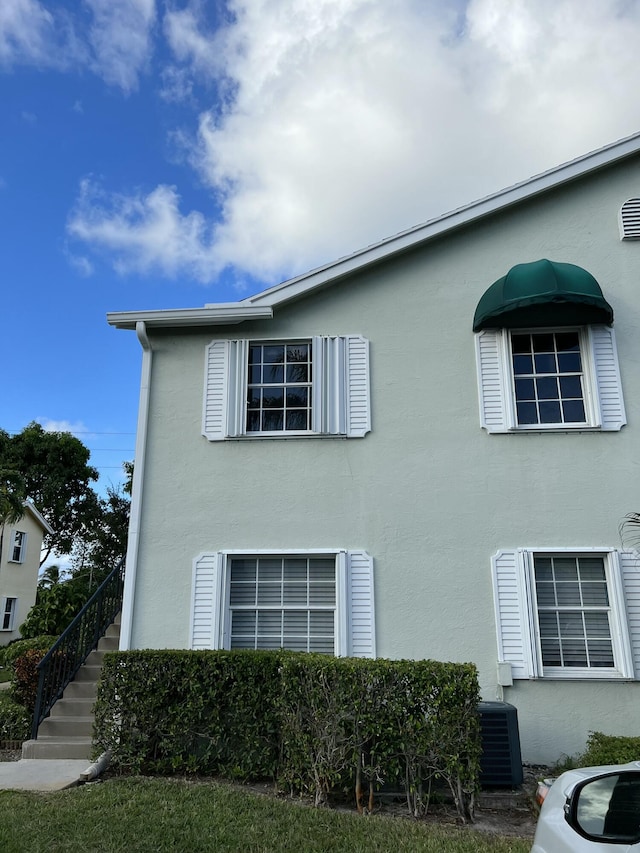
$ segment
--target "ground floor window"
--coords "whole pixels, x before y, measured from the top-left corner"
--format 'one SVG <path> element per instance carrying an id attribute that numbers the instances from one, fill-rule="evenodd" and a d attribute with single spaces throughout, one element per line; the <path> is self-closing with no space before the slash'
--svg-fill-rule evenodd
<path id="1" fill-rule="evenodd" d="M 288 557 L 256 557 L 252 558 L 234 558 L 230 559 L 229 598 L 231 621 L 231 648 L 275 649 L 281 648 L 298 651 L 335 653 L 336 558 Z"/>
<path id="2" fill-rule="evenodd" d="M 7 597 L 2 600 L 2 609 L 0 613 L 1 620 L 1 630 L 6 631 L 12 631 L 17 607 L 17 598 L 11 597 Z"/>

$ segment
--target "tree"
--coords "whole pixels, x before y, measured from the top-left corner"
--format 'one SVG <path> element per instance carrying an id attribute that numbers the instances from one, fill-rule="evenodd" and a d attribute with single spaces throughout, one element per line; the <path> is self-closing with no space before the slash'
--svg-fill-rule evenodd
<path id="1" fill-rule="evenodd" d="M 126 554 L 130 508 L 130 499 L 126 493 L 126 483 L 123 488 L 107 487 L 107 498 L 99 498 L 91 518 L 81 536 L 77 539 L 72 552 L 73 577 L 86 576 L 89 587 L 93 587 L 107 575 Z"/>
<path id="2" fill-rule="evenodd" d="M 16 499 L 28 496 L 54 530 L 54 534 L 47 534 L 44 538 L 42 563 L 54 549 L 58 553 L 69 553 L 77 537 L 83 534 L 87 521 L 96 511 L 98 498 L 90 484 L 98 479 L 98 470 L 89 465 L 90 450 L 78 439 L 68 432 L 48 432 L 38 423 L 33 422 L 12 437 L 0 430 L 0 471 L 7 472 L 14 479 L 3 479 L 0 485 L 3 513 L 15 508 Z"/>

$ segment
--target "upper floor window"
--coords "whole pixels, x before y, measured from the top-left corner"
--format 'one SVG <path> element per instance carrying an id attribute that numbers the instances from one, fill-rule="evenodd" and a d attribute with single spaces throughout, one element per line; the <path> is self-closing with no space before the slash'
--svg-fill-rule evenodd
<path id="1" fill-rule="evenodd" d="M 11 552 L 10 561 L 20 563 L 24 562 L 26 554 L 26 546 L 27 536 L 26 532 L 15 530 L 13 533 L 11 544 Z"/>
<path id="2" fill-rule="evenodd" d="M 612 327 L 613 311 L 604 298 L 598 284 L 588 272 L 570 264 L 560 264 L 544 261 L 517 265 L 488 289 L 478 304 L 474 321 L 479 389 L 481 424 L 489 432 L 583 429 L 620 430 L 626 421 L 614 333 Z"/>
<path id="3" fill-rule="evenodd" d="M 203 434 L 211 441 L 243 437 L 331 436 L 363 437 L 370 429 L 369 372 L 368 341 L 359 335 L 284 340 L 215 340 L 206 349 Z"/>
<path id="4" fill-rule="evenodd" d="M 250 343 L 248 361 L 248 380 L 246 432 L 306 432 L 312 429 L 312 373 L 311 344 L 307 341 L 291 343 Z"/>

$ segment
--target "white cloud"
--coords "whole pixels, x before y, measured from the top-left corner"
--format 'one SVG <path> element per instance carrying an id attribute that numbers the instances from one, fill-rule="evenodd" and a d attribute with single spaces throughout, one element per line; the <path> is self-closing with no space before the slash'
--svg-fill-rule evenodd
<path id="1" fill-rule="evenodd" d="M 39 423 L 46 432 L 68 432 L 74 434 L 89 434 L 88 428 L 81 421 L 72 422 L 65 420 L 56 420 L 44 417 L 37 417 L 35 420 Z"/>
<path id="2" fill-rule="evenodd" d="M 184 271 L 203 283 L 210 279 L 212 270 L 219 270 L 220 266 L 216 258 L 211 226 L 199 211 L 183 215 L 179 211 L 179 197 L 174 187 L 161 185 L 147 195 L 142 193 L 128 196 L 104 193 L 97 184 L 85 179 L 82 183 L 77 204 L 68 221 L 68 231 L 74 237 L 113 253 L 115 267 L 120 274 L 135 271 L 145 273 L 157 268 L 170 278 Z"/>
<path id="3" fill-rule="evenodd" d="M 129 196 L 105 196 L 86 183 L 68 225 L 73 236 L 114 254 L 118 270 L 159 271 L 169 275 L 187 274 L 206 283 L 228 266 L 268 281 L 338 256 L 639 129 L 640 111 L 636 95 L 640 82 L 637 45 L 640 40 L 640 3 L 621 0 L 472 0 L 459 7 L 434 0 L 396 0 L 395 4 L 360 0 L 231 0 L 229 22 L 214 33 L 204 19 L 205 5 L 193 2 L 164 16 L 164 31 L 175 61 L 166 72 L 165 92 L 173 78 L 186 93 L 193 81 L 208 80 L 217 93 L 217 104 L 201 114 L 192 160 L 212 195 L 212 211 L 181 211 L 178 190 L 164 185 Z"/>
<path id="4" fill-rule="evenodd" d="M 155 0 L 83 0 L 84 9 L 75 9 L 75 16 L 60 6 L 35 0 L 0 0 L 0 62 L 6 66 L 29 65 L 42 69 L 70 70 L 88 67 L 108 83 L 127 93 L 137 88 L 139 74 L 146 68 L 151 52 L 151 36 L 155 18 Z"/>
<path id="5" fill-rule="evenodd" d="M 89 32 L 89 40 L 93 50 L 92 69 L 109 84 L 117 86 L 127 93 L 137 87 L 139 73 L 145 68 L 151 53 L 151 32 L 155 19 L 155 0 L 84 0 L 85 4 L 91 10 L 93 17 Z"/>
<path id="6" fill-rule="evenodd" d="M 71 59 L 71 46 L 69 42 L 69 22 L 64 12 L 59 12 L 57 17 L 38 0 L 3 0 L 0 4 L 0 63 L 7 65 L 20 64 L 28 64 L 43 67 L 64 68 Z"/>

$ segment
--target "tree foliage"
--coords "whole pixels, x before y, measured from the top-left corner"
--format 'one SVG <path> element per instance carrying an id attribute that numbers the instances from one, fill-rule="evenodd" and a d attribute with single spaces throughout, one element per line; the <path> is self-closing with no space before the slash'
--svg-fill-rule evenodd
<path id="1" fill-rule="evenodd" d="M 77 537 L 84 533 L 87 518 L 95 511 L 98 498 L 91 484 L 98 479 L 98 470 L 89 464 L 90 451 L 79 439 L 66 432 L 49 432 L 34 421 L 14 436 L 0 430 L 0 470 L 2 477 L 0 488 L 2 515 L 15 506 L 17 501 L 29 497 L 53 529 L 54 533 L 45 535 L 43 561 L 53 549 L 58 553 L 69 553 Z"/>

